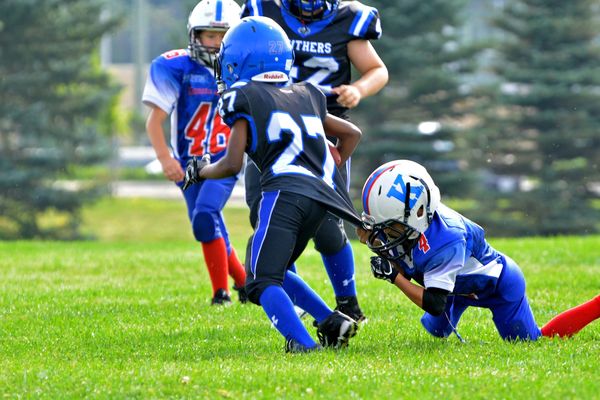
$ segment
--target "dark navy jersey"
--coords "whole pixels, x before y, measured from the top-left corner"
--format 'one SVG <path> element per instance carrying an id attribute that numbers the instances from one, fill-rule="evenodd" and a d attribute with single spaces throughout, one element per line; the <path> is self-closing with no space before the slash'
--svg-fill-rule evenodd
<path id="1" fill-rule="evenodd" d="M 434 215 L 431 225 L 421 236 L 418 243 L 412 250 L 411 256 L 406 256 L 399 262 L 399 266 L 412 278 L 427 288 L 433 287 L 443 289 L 459 295 L 474 295 L 479 298 L 484 298 L 492 294 L 495 290 L 502 272 L 506 265 L 506 257 L 489 245 L 485 238 L 485 233 L 482 227 L 441 203 Z"/>
<path id="2" fill-rule="evenodd" d="M 284 29 L 291 41 L 294 52 L 294 66 L 290 74 L 293 82 L 309 81 L 326 93 L 329 112 L 339 116 L 347 109 L 336 102 L 337 95 L 331 93 L 332 88 L 345 84 L 349 84 L 351 80 L 351 65 L 347 52 L 347 46 L 350 41 L 360 39 L 370 40 L 377 39 L 381 36 L 381 29 L 379 15 L 377 9 L 366 6 L 357 1 L 341 1 L 337 11 L 325 19 L 304 24 L 282 6 L 278 0 L 246 0 L 242 10 L 242 17 L 249 16 L 265 16 L 274 20 Z"/>
<path id="3" fill-rule="evenodd" d="M 203 65 L 193 60 L 186 49 L 168 51 L 157 58 L 151 64 L 142 99 L 144 103 L 157 106 L 167 113 L 171 115 L 171 137 L 170 144 L 175 157 L 184 165 L 191 156 L 201 156 L 206 153 L 210 153 L 214 162 L 222 157 L 226 148 L 230 132 L 228 127 L 223 123 L 216 109 L 219 98 L 212 68 Z"/>
<path id="4" fill-rule="evenodd" d="M 249 122 L 248 142 L 245 151 L 261 172 L 261 188 L 263 192 L 280 191 L 297 193 L 323 203 L 330 212 L 354 224 L 360 224 L 360 220 L 345 189 L 342 178 L 328 149 L 322 122 L 327 114 L 325 95 L 310 83 L 299 83 L 286 86 L 279 86 L 269 83 L 240 81 L 234 84 L 231 89 L 222 94 L 222 99 L 219 105 L 219 112 L 226 124 L 231 126 L 241 117 Z"/>

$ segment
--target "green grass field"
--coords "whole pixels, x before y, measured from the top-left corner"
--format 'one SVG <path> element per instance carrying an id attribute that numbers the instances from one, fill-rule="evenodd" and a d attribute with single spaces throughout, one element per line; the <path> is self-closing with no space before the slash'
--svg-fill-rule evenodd
<path id="1" fill-rule="evenodd" d="M 445 341 L 432 338 L 419 326 L 420 311 L 390 284 L 372 278 L 368 266 L 369 251 L 354 242 L 361 304 L 369 319 L 347 349 L 302 355 L 284 354 L 282 338 L 269 324 L 261 308 L 237 303 L 225 309 L 209 306 L 210 286 L 199 247 L 192 239 L 181 202 L 133 200 L 105 200 L 84 213 L 86 233 L 97 235 L 95 242 L 0 242 L 0 397 L 5 398 L 126 398 L 155 399 L 172 398 L 227 399 L 317 398 L 490 399 L 585 399 L 600 398 L 600 320 L 569 340 L 543 340 L 533 343 L 506 343 L 499 339 L 487 310 L 468 309 L 458 329 L 468 343 L 462 344 L 454 336 Z M 495 246 L 513 257 L 521 265 L 528 282 L 528 294 L 538 321 L 542 325 L 558 312 L 600 293 L 600 236 L 590 237 L 511 239 L 491 240 Z M 318 254 L 310 247 L 298 262 L 299 272 L 332 305 L 334 298 Z M 226 214 L 235 246 L 242 254 L 249 229 L 245 209 L 228 209 Z M 312 333 L 311 320 L 305 320 Z"/>

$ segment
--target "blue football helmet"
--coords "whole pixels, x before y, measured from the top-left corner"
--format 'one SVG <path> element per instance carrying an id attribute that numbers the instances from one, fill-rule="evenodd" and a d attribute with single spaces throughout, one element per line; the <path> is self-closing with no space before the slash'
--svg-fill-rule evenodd
<path id="1" fill-rule="evenodd" d="M 215 67 L 216 77 L 220 92 L 230 88 L 235 82 L 247 80 L 276 83 L 289 82 L 289 73 L 293 64 L 293 53 L 290 41 L 283 29 L 272 19 L 260 16 L 242 18 L 239 24 L 229 30 L 223 38 L 220 51 L 216 58 Z"/>
<path id="2" fill-rule="evenodd" d="M 313 21 L 327 18 L 336 12 L 339 4 L 339 0 L 282 0 L 282 6 L 291 14 L 302 20 Z"/>

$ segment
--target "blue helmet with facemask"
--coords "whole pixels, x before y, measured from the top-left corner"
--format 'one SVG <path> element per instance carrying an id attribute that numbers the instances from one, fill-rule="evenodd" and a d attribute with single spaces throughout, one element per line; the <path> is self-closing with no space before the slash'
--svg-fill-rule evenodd
<path id="1" fill-rule="evenodd" d="M 293 64 L 293 53 L 290 41 L 283 29 L 274 21 L 270 18 L 258 16 L 244 18 L 224 36 L 216 62 L 215 69 L 220 91 L 228 89 L 238 81 L 255 81 L 277 83 L 289 82 L 289 74 Z"/>

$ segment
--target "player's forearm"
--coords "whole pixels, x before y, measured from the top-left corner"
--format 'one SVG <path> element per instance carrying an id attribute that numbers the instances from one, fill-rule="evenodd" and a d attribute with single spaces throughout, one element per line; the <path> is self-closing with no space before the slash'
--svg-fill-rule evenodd
<path id="1" fill-rule="evenodd" d="M 227 177 L 235 175 L 240 172 L 241 168 L 241 163 L 232 162 L 225 157 L 215 163 L 208 165 L 201 170 L 199 176 L 204 179 L 218 179 Z"/>
<path id="2" fill-rule="evenodd" d="M 362 98 L 371 96 L 377 93 L 387 84 L 389 77 L 387 68 L 383 65 L 371 69 L 368 71 L 357 80 L 351 84 L 351 85 L 356 87 L 359 91 Z"/>
<path id="3" fill-rule="evenodd" d="M 157 159 L 161 160 L 168 157 L 172 157 L 170 151 L 162 132 L 162 127 L 159 131 L 153 131 L 147 130 L 147 134 L 151 144 L 154 149 Z"/>
<path id="4" fill-rule="evenodd" d="M 360 141 L 362 136 L 361 130 L 355 125 L 350 122 L 334 116 L 328 113 L 323 122 L 326 135 L 334 136 L 339 139 L 336 148 L 339 152 L 342 165 L 350 157 Z"/>
<path id="5" fill-rule="evenodd" d="M 160 160 L 166 157 L 171 157 L 171 154 L 165 138 L 164 132 L 161 121 L 151 115 L 146 122 L 146 129 L 147 135 L 154 150 L 158 159 Z"/>
<path id="6" fill-rule="evenodd" d="M 345 163 L 350 157 L 358 145 L 361 139 L 362 134 L 358 127 L 353 133 L 339 140 L 336 146 L 340 155 L 341 160 L 341 164 Z"/>
<path id="7" fill-rule="evenodd" d="M 398 274 L 393 284 L 398 287 L 412 302 L 421 308 L 423 308 L 423 300 L 424 288 L 415 284 L 411 282 L 401 274 Z"/>

